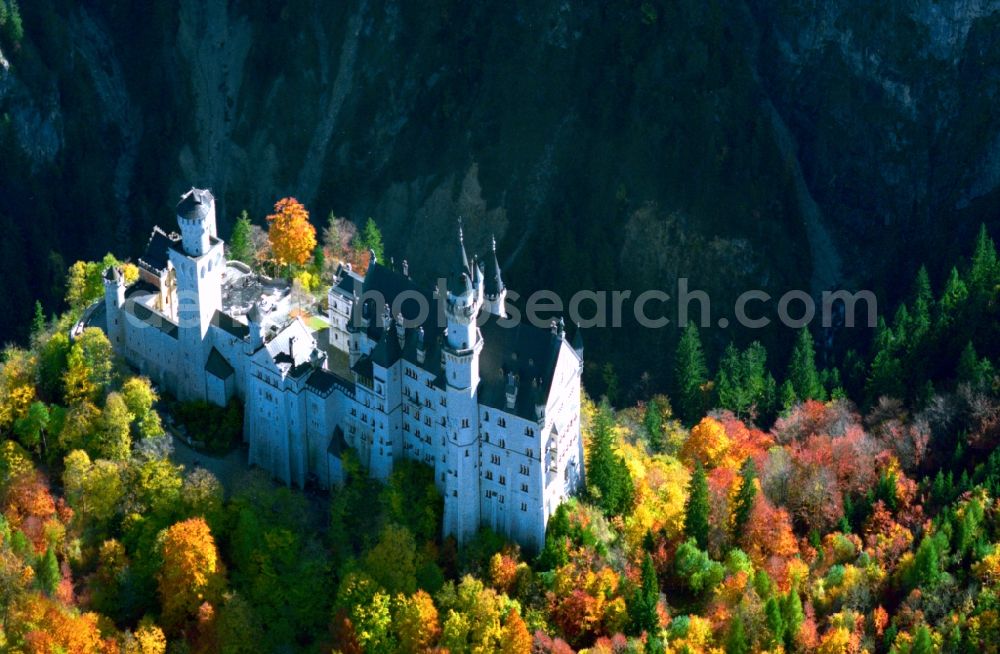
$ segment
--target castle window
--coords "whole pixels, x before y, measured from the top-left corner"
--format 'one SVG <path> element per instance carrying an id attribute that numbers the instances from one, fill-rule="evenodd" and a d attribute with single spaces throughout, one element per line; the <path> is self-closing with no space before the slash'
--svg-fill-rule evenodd
<path id="1" fill-rule="evenodd" d="M 489 433 L 488 432 L 484 432 L 484 439 L 486 443 L 489 443 L 490 441 Z"/>
<path id="2" fill-rule="evenodd" d="M 529 427 L 525 427 L 525 436 L 530 436 L 528 437 L 534 436 L 534 432 L 533 428 Z"/>
<path id="3" fill-rule="evenodd" d="M 483 420 L 484 422 L 488 422 L 489 420 L 489 414 L 488 412 L 484 412 L 483 416 Z"/>
<path id="4" fill-rule="evenodd" d="M 403 427 L 403 431 L 408 432 L 410 432 L 410 425 L 408 422 L 404 422 Z"/>
<path id="5" fill-rule="evenodd" d="M 499 494 L 499 502 L 500 504 L 504 504 L 504 501 L 505 497 L 502 493 L 500 496 Z"/>
<path id="6" fill-rule="evenodd" d="M 502 439 L 502 437 L 499 441 L 499 446 L 500 448 L 504 449 L 506 448 L 505 439 Z"/>
<path id="7" fill-rule="evenodd" d="M 534 458 L 534 454 L 533 449 L 529 448 L 525 450 L 525 453 L 528 458 Z"/>
<path id="8" fill-rule="evenodd" d="M 500 463 L 500 459 L 499 455 L 495 454 L 491 454 L 491 463 L 497 465 Z"/>
<path id="9" fill-rule="evenodd" d="M 426 416 L 425 419 L 425 425 L 429 427 L 431 426 L 432 422 L 431 423 L 431 418 L 430 416 Z"/>
<path id="10" fill-rule="evenodd" d="M 444 407 L 447 406 L 446 399 L 443 395 L 440 399 L 440 405 Z"/>
<path id="11" fill-rule="evenodd" d="M 493 479 L 493 475 L 492 471 L 488 470 L 485 473 L 485 478 L 488 480 L 492 481 Z"/>
<path id="12" fill-rule="evenodd" d="M 458 497 L 457 489 L 452 491 L 452 496 L 456 498 Z"/>
<path id="13" fill-rule="evenodd" d="M 467 418 L 463 418 L 461 422 L 462 429 L 463 428 L 468 428 L 469 426 L 469 421 Z"/>
<path id="14" fill-rule="evenodd" d="M 469 450 L 467 448 L 465 451 L 465 457 L 468 458 L 469 458 L 470 454 Z"/>
<path id="15" fill-rule="evenodd" d="M 506 427 L 506 423 L 505 418 L 500 417 L 497 422 L 498 426 L 502 427 Z"/>
<path id="16" fill-rule="evenodd" d="M 499 483 L 502 485 L 506 485 L 506 479 L 504 475 L 501 475 L 499 479 Z"/>
<path id="17" fill-rule="evenodd" d="M 527 510 L 527 504 L 523 502 L 521 504 L 521 511 L 526 512 Z"/>
<path id="18" fill-rule="evenodd" d="M 522 483 L 521 486 L 521 491 L 525 493 L 529 492 L 528 491 L 528 486 L 526 483 Z"/>
<path id="19" fill-rule="evenodd" d="M 521 466 L 520 464 L 520 473 L 523 475 L 530 475 L 530 471 L 528 467 L 528 466 L 522 464 Z"/>

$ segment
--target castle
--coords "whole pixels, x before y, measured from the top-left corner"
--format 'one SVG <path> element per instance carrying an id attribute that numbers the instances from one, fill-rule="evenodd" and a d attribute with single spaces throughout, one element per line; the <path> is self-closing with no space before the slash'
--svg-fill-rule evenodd
<path id="1" fill-rule="evenodd" d="M 386 480 L 397 460 L 408 457 L 434 468 L 436 486 L 444 498 L 444 533 L 464 543 L 483 524 L 529 548 L 541 548 L 549 515 L 583 484 L 584 458 L 580 427 L 580 380 L 583 350 L 578 331 L 571 345 L 560 320 L 545 328 L 506 320 L 506 293 L 494 245 L 485 259 L 468 258 L 461 232 L 447 250 L 445 283 L 430 291 L 411 280 L 406 262 L 398 271 L 373 258 L 364 277 L 342 264 L 329 291 L 327 315 L 309 316 L 288 284 L 256 275 L 243 263 L 227 261 L 216 228 L 215 201 L 209 190 L 193 189 L 183 195 L 176 209 L 180 235 L 155 228 L 143 256 L 137 260 L 141 279 L 127 287 L 119 269 L 105 271 L 105 300 L 95 308 L 90 321 L 104 327 L 116 353 L 180 400 L 205 400 L 221 406 L 235 398 L 243 402 L 250 462 L 288 484 L 329 486 L 343 482 L 342 454 L 352 447 L 373 477 Z M 420 304 L 430 307 L 430 317 L 420 316 Z"/>

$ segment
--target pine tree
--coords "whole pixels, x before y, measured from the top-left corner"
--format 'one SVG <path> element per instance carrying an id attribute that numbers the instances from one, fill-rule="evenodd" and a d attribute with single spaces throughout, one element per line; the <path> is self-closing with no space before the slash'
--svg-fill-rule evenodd
<path id="1" fill-rule="evenodd" d="M 234 225 L 229 243 L 229 258 L 243 263 L 249 265 L 253 263 L 253 248 L 251 236 L 251 223 L 246 210 L 244 209 Z"/>
<path id="2" fill-rule="evenodd" d="M 36 301 L 35 304 L 34 315 L 31 328 L 31 336 L 34 341 L 45 332 L 46 322 L 43 308 L 40 301 Z"/>
<path id="3" fill-rule="evenodd" d="M 759 342 L 755 342 L 741 352 L 730 342 L 720 363 L 716 386 L 720 407 L 729 409 L 742 418 L 759 415 L 767 402 L 769 372 L 766 369 L 766 350 Z"/>
<path id="4" fill-rule="evenodd" d="M 733 513 L 733 535 L 735 540 L 740 538 L 752 512 L 757 493 L 756 477 L 757 478 L 755 463 L 752 458 L 747 457 L 741 468 L 741 483 L 735 501 Z"/>
<path id="5" fill-rule="evenodd" d="M 943 335 L 957 322 L 968 298 L 969 292 L 956 267 L 953 267 L 940 299 L 937 326 L 938 334 Z"/>
<path id="6" fill-rule="evenodd" d="M 369 217 L 362 231 L 356 236 L 355 240 L 354 249 L 364 251 L 370 250 L 374 251 L 377 261 L 384 261 L 384 247 L 381 233 L 377 225 L 373 219 Z"/>
<path id="7" fill-rule="evenodd" d="M 594 417 L 587 467 L 587 478 L 590 491 L 596 502 L 608 516 L 619 515 L 628 509 L 633 503 L 634 489 L 630 472 L 623 458 L 615 452 L 614 420 L 611 408 L 606 402 L 602 402 Z"/>
<path id="8" fill-rule="evenodd" d="M 978 388 L 989 382 L 993 373 L 992 365 L 987 358 L 980 359 L 971 341 L 969 341 L 963 351 L 959 359 L 956 370 L 956 375 L 959 383 L 968 383 L 974 388 Z"/>
<path id="9" fill-rule="evenodd" d="M 793 385 L 791 380 L 786 379 L 782 384 L 779 391 L 779 402 L 782 410 L 786 411 L 793 407 L 798 401 L 798 399 Z"/>
<path id="10" fill-rule="evenodd" d="M 751 650 L 750 640 L 746 632 L 741 616 L 736 615 L 731 622 L 726 641 L 725 650 L 726 654 L 750 654 Z"/>
<path id="11" fill-rule="evenodd" d="M 921 624 L 915 632 L 910 650 L 910 654 L 934 654 L 934 647 L 930 632 L 926 624 Z"/>
<path id="12" fill-rule="evenodd" d="M 663 431 L 663 411 L 662 402 L 659 397 L 655 396 L 647 403 L 643 419 L 643 426 L 648 438 L 651 448 L 655 451 L 662 451 Z"/>
<path id="13" fill-rule="evenodd" d="M 688 495 L 685 505 L 685 515 L 684 526 L 686 537 L 694 539 L 698 547 L 703 550 L 707 549 L 709 531 L 710 509 L 708 492 L 707 477 L 703 467 L 697 463 L 688 486 Z"/>
<path id="14" fill-rule="evenodd" d="M 54 594 L 61 580 L 61 573 L 54 548 L 51 545 L 46 551 L 45 555 L 39 560 L 38 564 L 37 577 L 40 588 L 50 596 Z"/>
<path id="15" fill-rule="evenodd" d="M 980 229 L 977 237 L 969 275 L 969 291 L 975 299 L 978 306 L 986 303 L 995 293 L 996 287 L 1000 279 L 1000 267 L 994 242 L 990 237 L 984 223 Z"/>
<path id="16" fill-rule="evenodd" d="M 808 329 L 803 327 L 799 332 L 789 363 L 787 378 L 791 383 L 797 399 L 801 401 L 811 399 L 824 400 L 824 393 L 815 361 L 815 352 L 813 339 Z"/>
<path id="17" fill-rule="evenodd" d="M 931 286 L 928 272 L 926 266 L 921 266 L 918 272 L 914 283 L 913 298 L 913 307 L 912 326 L 914 337 L 922 337 L 929 331 L 931 324 L 931 314 L 934 302 L 933 292 Z"/>
<path id="18" fill-rule="evenodd" d="M 783 600 L 782 605 L 782 622 L 784 626 L 784 638 L 787 650 L 793 650 L 800 629 L 805 619 L 802 603 L 798 593 L 797 587 L 793 585 Z"/>
<path id="19" fill-rule="evenodd" d="M 651 555 L 647 552 L 642 562 L 641 586 L 636 589 L 628 608 L 634 631 L 637 635 L 643 632 L 654 633 L 659 629 L 659 615 L 657 609 L 659 598 L 659 584 Z"/>
<path id="20" fill-rule="evenodd" d="M 778 597 L 771 597 L 766 602 L 764 607 L 765 621 L 770 634 L 770 639 L 767 643 L 768 647 L 773 649 L 780 643 L 782 643 L 784 638 L 784 623 L 781 606 Z"/>
<path id="21" fill-rule="evenodd" d="M 677 348 L 675 363 L 675 384 L 678 400 L 677 405 L 679 417 L 688 424 L 692 424 L 701 418 L 705 410 L 704 390 L 708 377 L 708 370 L 697 327 L 693 323 L 689 323 L 682 335 Z"/>

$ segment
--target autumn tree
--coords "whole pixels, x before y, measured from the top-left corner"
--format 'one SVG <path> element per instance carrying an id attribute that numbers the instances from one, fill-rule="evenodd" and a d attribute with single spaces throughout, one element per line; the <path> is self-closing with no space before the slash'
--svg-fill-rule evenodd
<path id="1" fill-rule="evenodd" d="M 113 351 L 110 343 L 102 330 L 95 327 L 87 327 L 72 345 L 67 358 L 67 367 L 64 377 L 67 401 L 71 403 L 83 401 L 97 402 L 112 382 L 114 377 Z"/>
<path id="2" fill-rule="evenodd" d="M 416 582 L 416 544 L 410 531 L 404 527 L 390 524 L 384 527 L 378 541 L 366 555 L 364 560 L 365 568 L 371 578 L 390 594 L 402 593 L 409 594 L 415 592 Z"/>
<path id="3" fill-rule="evenodd" d="M 440 634 L 440 626 L 437 609 L 431 597 L 422 589 L 410 596 L 398 595 L 394 601 L 394 607 L 392 621 L 399 639 L 400 651 L 409 654 L 417 654 L 430 650 L 436 642 Z"/>
<path id="4" fill-rule="evenodd" d="M 697 463 L 688 487 L 688 496 L 685 506 L 684 532 L 687 537 L 693 540 L 698 547 L 704 550 L 708 545 L 710 510 L 707 477 L 704 469 L 701 464 Z"/>
<path id="5" fill-rule="evenodd" d="M 93 438 L 92 445 L 89 449 L 91 453 L 100 458 L 121 461 L 127 459 L 131 452 L 131 438 L 130 427 L 132 420 L 132 416 L 121 394 L 113 392 L 107 396 L 104 409 L 98 423 L 98 428 Z"/>
<path id="6" fill-rule="evenodd" d="M 162 563 L 159 576 L 159 590 L 163 612 L 163 621 L 169 632 L 177 629 L 186 621 L 196 615 L 204 601 L 216 605 L 224 586 L 224 574 L 213 537 L 206 522 L 200 518 L 192 518 L 175 524 L 166 531 L 162 546 Z"/>
<path id="7" fill-rule="evenodd" d="M 280 200 L 275 204 L 274 213 L 266 217 L 269 224 L 268 235 L 274 260 L 279 266 L 286 267 L 305 264 L 312 255 L 316 245 L 316 231 L 309 221 L 309 216 L 304 206 L 294 198 L 288 197 Z"/>
<path id="8" fill-rule="evenodd" d="M 251 223 L 246 210 L 242 210 L 240 217 L 235 222 L 228 245 L 229 249 L 229 258 L 250 265 L 254 263 L 254 249 L 251 234 Z"/>
<path id="9" fill-rule="evenodd" d="M 708 371 L 698 329 L 693 323 L 689 323 L 682 335 L 678 344 L 675 359 L 675 375 L 674 380 L 676 389 L 678 414 L 686 424 L 692 424 L 702 416 L 706 408 L 706 386 L 708 382 Z"/>
<path id="10" fill-rule="evenodd" d="M 502 654 L 532 654 L 532 640 L 524 621 L 515 609 L 511 609 L 508 613 L 502 629 L 499 650 Z"/>

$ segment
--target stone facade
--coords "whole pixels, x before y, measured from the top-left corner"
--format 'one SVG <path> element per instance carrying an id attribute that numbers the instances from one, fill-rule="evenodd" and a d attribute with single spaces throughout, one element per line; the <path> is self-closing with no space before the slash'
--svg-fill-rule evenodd
<path id="1" fill-rule="evenodd" d="M 167 391 L 184 400 L 202 399 L 221 405 L 238 398 L 245 406 L 244 437 L 249 447 L 249 462 L 288 484 L 329 486 L 342 482 L 341 456 L 352 447 L 374 478 L 387 479 L 397 459 L 410 458 L 432 467 L 445 504 L 444 533 L 464 542 L 483 524 L 531 549 L 542 547 L 546 522 L 560 502 L 581 487 L 585 468 L 579 418 L 583 346 L 569 344 L 561 320 L 546 328 L 506 324 L 504 288 L 494 246 L 484 262 L 468 259 L 460 232 L 445 261 L 447 285 L 429 292 L 410 279 L 405 262 L 400 272 L 373 260 L 365 276 L 341 266 L 328 293 L 329 308 L 323 328 L 290 310 L 290 290 L 281 283 L 257 277 L 241 264 L 226 261 L 216 232 L 214 199 L 208 191 L 191 189 L 177 205 L 180 236 L 155 229 L 140 264 L 141 281 L 126 289 L 120 271 L 110 269 L 105 276 L 104 325 L 115 350 Z M 431 308 L 428 320 L 418 314 L 419 299 Z"/>

